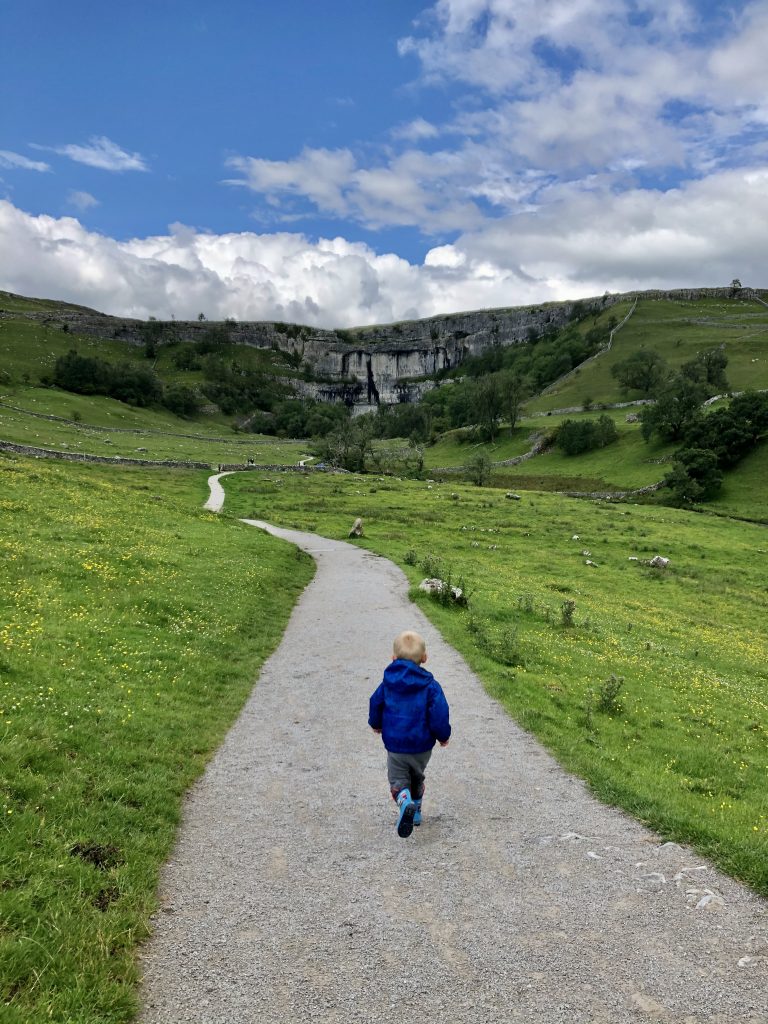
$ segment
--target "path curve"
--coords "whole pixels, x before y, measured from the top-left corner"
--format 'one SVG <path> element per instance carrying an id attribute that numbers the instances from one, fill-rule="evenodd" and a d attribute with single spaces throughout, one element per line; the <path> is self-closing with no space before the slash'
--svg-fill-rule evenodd
<path id="1" fill-rule="evenodd" d="M 250 700 L 201 780 L 189 794 L 177 847 L 163 874 L 154 938 L 145 946 L 142 1024 L 363 1024 L 369 1022 L 480 1024 L 619 1024 L 658 1021 L 674 1024 L 767 1024 L 768 904 L 681 846 L 666 844 L 618 811 L 604 807 L 508 717 L 407 596 L 407 579 L 393 563 L 351 545 L 248 521 L 302 547 L 318 561 L 318 571 L 295 608 L 283 640 L 264 666 Z M 448 749 L 437 749 L 429 767 L 424 823 L 408 841 L 397 838 L 380 740 L 366 727 L 367 701 L 388 658 L 394 634 L 410 626 L 426 635 L 432 671 L 443 683 L 452 708 L 454 735 Z"/>

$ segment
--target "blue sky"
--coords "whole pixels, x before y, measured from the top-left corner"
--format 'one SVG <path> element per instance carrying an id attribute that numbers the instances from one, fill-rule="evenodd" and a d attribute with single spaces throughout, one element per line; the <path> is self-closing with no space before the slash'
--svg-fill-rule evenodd
<path id="1" fill-rule="evenodd" d="M 285 0 L 281 3 L 154 0 L 119 7 L 81 0 L 0 0 L 4 40 L 0 54 L 0 288 L 69 299 L 124 315 L 277 318 L 333 326 L 378 322 L 457 309 L 519 304 L 634 288 L 727 284 L 734 276 L 761 287 L 768 222 L 768 1 L 715 3 L 705 0 L 441 0 L 435 3 Z"/>

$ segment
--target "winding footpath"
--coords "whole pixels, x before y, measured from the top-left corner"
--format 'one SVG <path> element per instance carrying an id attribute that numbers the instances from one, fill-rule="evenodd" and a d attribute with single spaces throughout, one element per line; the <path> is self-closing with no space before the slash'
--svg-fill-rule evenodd
<path id="1" fill-rule="evenodd" d="M 392 563 L 357 547 L 253 521 L 254 525 L 301 546 L 317 560 L 318 572 L 296 606 L 283 640 L 265 665 L 249 701 L 203 777 L 189 795 L 177 847 L 163 875 L 154 937 L 144 949 L 141 1024 L 363 1024 L 367 1022 L 478 1024 L 617 1024 L 658 1021 L 674 1024 L 766 1024 L 768 1020 L 768 904 L 683 847 L 663 842 L 624 814 L 599 804 L 490 698 L 464 662 L 408 599 L 406 578 Z M 424 823 L 407 841 L 397 838 L 381 742 L 366 726 L 368 696 L 378 683 L 395 634 L 410 626 L 425 634 L 432 669 L 450 700 L 455 733 L 447 749 L 436 748 L 428 773 Z"/>

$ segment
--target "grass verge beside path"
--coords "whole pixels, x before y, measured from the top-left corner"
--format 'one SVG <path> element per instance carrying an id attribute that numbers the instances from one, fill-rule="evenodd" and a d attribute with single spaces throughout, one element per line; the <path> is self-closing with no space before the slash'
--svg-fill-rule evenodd
<path id="1" fill-rule="evenodd" d="M 252 528 L 199 510 L 207 494 L 205 473 L 143 471 L 43 462 L 0 455 L 0 1016 L 5 1024 L 101 1024 L 130 1021 L 135 1007 L 136 945 L 146 935 L 160 866 L 171 850 L 184 792 L 201 771 L 240 709 L 264 660 L 278 643 L 296 598 L 314 572 L 308 557 Z"/>
<path id="2" fill-rule="evenodd" d="M 398 562 L 415 585 L 426 576 L 451 574 L 454 584 L 466 580 L 470 595 L 469 611 L 447 609 L 414 591 L 420 605 L 514 717 L 545 744 L 565 766 L 587 780 L 601 800 L 623 807 L 666 837 L 691 844 L 726 871 L 768 897 L 768 645 L 766 641 L 768 534 L 761 526 L 655 506 L 578 501 L 543 493 L 524 493 L 521 501 L 508 501 L 499 490 L 448 483 L 401 482 L 369 476 L 291 478 L 287 475 L 258 473 L 227 477 L 225 511 L 344 539 L 355 517 L 364 518 L 365 546 Z M 671 559 L 669 569 L 659 571 L 642 563 L 659 553 Z"/>

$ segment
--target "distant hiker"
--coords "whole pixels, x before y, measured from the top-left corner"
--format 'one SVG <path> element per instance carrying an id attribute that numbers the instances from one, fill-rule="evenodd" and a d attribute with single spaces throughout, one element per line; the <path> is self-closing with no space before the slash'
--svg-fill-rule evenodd
<path id="1" fill-rule="evenodd" d="M 399 808 L 396 832 L 404 839 L 411 834 L 414 825 L 420 825 L 425 773 L 435 742 L 447 747 L 451 733 L 448 704 L 440 685 L 423 666 L 427 660 L 425 640 L 415 632 L 405 631 L 396 638 L 393 645 L 393 661 L 385 668 L 383 680 L 371 697 L 368 723 L 376 733 L 381 734 L 387 753 L 387 768 L 390 791 Z"/>

